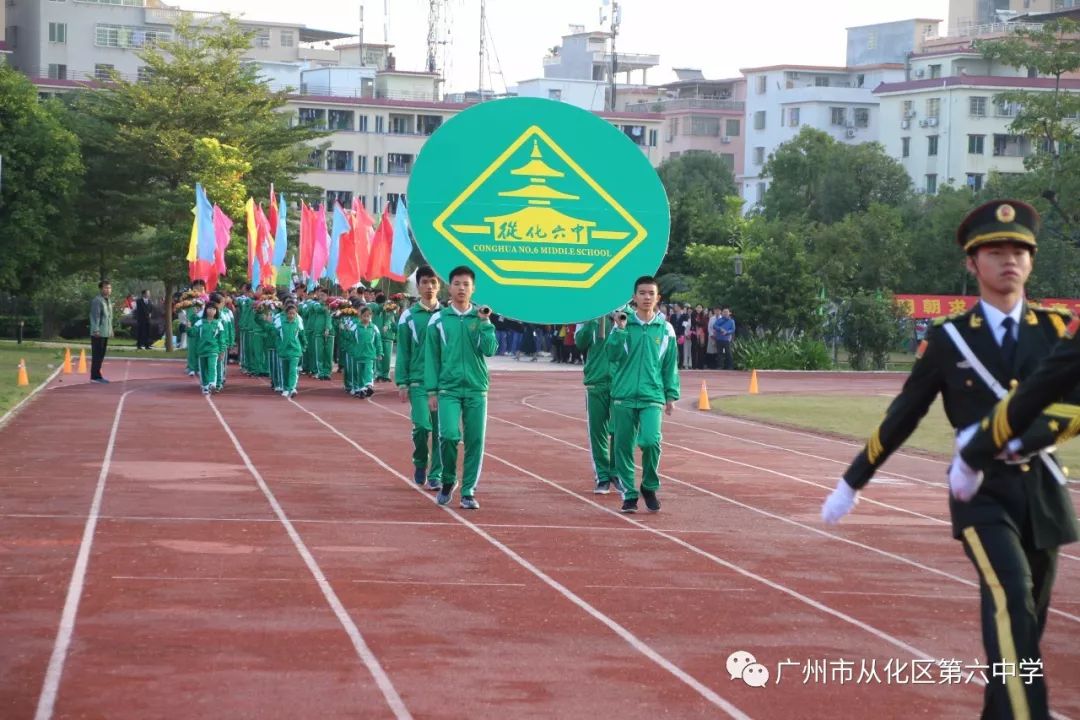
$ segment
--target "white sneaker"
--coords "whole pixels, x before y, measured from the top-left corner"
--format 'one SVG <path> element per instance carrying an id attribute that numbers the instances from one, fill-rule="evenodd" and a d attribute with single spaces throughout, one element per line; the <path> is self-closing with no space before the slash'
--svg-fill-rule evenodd
<path id="1" fill-rule="evenodd" d="M 289 395 L 288 391 L 284 391 L 284 390 L 280 393 L 282 397 L 284 397 L 288 398 L 290 396 Z"/>

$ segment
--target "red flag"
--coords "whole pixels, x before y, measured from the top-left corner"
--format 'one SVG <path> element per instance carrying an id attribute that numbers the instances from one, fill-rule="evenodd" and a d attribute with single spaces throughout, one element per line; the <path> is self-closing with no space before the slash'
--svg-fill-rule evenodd
<path id="1" fill-rule="evenodd" d="M 270 200 L 269 207 L 270 211 L 268 219 L 271 236 L 276 237 L 277 233 L 278 211 L 278 207 L 273 188 L 273 184 L 271 182 L 270 189 Z"/>
<path id="2" fill-rule="evenodd" d="M 393 231 L 388 208 L 385 208 L 373 239 L 370 252 L 367 274 L 368 279 L 375 279 L 387 276 L 390 271 L 390 261 L 393 239 Z"/>
<path id="3" fill-rule="evenodd" d="M 203 279 L 207 284 L 207 291 L 211 292 L 217 287 L 217 277 L 212 263 L 205 260 L 198 260 L 194 262 L 189 262 L 189 278 L 192 282 L 197 279 Z"/>
<path id="4" fill-rule="evenodd" d="M 260 204 L 255 206 L 256 225 L 258 231 L 256 244 L 260 268 L 260 285 L 269 286 L 274 285 L 275 269 L 272 264 L 273 254 L 273 237 L 270 233 L 269 222 Z"/>
<path id="5" fill-rule="evenodd" d="M 353 199 L 353 211 L 352 230 L 357 258 L 357 264 L 361 279 L 367 278 L 371 243 L 374 232 L 374 219 L 357 199 Z"/>
<path id="6" fill-rule="evenodd" d="M 335 270 L 339 285 L 343 288 L 350 288 L 360 282 L 361 270 L 358 262 L 356 237 L 351 226 L 356 222 L 355 218 L 350 221 L 350 229 L 339 237 L 338 263 Z"/>

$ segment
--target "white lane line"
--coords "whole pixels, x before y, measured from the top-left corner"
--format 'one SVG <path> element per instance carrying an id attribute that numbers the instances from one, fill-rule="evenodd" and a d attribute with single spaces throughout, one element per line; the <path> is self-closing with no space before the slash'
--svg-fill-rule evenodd
<path id="1" fill-rule="evenodd" d="M 349 582 L 360 584 L 402 585 L 423 586 L 456 587 L 514 587 L 523 588 L 527 585 L 523 583 L 470 582 L 462 581 L 450 581 L 446 582 L 432 581 L 402 581 L 386 580 L 364 579 L 356 579 Z"/>
<path id="2" fill-rule="evenodd" d="M 716 455 L 662 440 L 662 444 L 694 454 L 700 455 L 708 458 L 774 475 L 802 483 L 818 487 L 831 492 L 832 486 L 809 480 L 785 473 L 767 468 Z M 863 502 L 924 519 L 937 524 L 951 526 L 950 521 L 928 515 L 915 511 L 866 497 L 864 492 L 860 497 Z M 531 404 L 526 404 L 529 408 L 581 422 L 585 422 L 582 418 L 555 411 L 545 409 Z M 1059 551 L 1059 557 L 1075 561 L 1080 561 L 1080 556 Z M 744 441 L 736 436 L 728 436 L 735 440 Z M 746 439 L 746 442 L 755 443 Z"/>
<path id="3" fill-rule="evenodd" d="M 505 545 L 474 523 L 447 507 L 442 509 L 565 598 L 610 629 L 634 649 L 694 690 L 705 699 L 734 718 L 741 720 L 750 718 L 730 702 L 667 659 L 628 630 L 542 571 L 512 549 Z M 336 427 L 292 399 L 293 404 L 363 454 L 433 503 L 434 497 L 416 486 L 413 481 L 339 431 Z"/>
<path id="4" fill-rule="evenodd" d="M 919 562 L 910 558 L 859 542 L 805 523 L 750 505 L 697 485 L 680 480 L 666 473 L 659 473 L 661 478 L 744 509 L 827 538 L 851 545 L 973 588 L 978 588 L 979 584 L 971 580 Z M 587 453 L 587 448 L 529 427 L 495 416 L 489 416 L 495 420 Z M 1051 606 L 1050 612 L 1073 621 L 1080 623 L 1080 617 Z M 679 532 L 674 529 L 668 532 Z"/>
<path id="5" fill-rule="evenodd" d="M 749 444 L 792 454 L 846 467 L 851 460 L 840 460 L 765 442 L 726 433 L 711 429 L 685 423 L 667 420 L 664 424 L 687 428 L 707 433 L 742 443 Z M 933 487 L 946 487 L 946 483 L 930 481 L 893 472 L 882 472 L 875 476 L 875 480 L 880 482 L 882 478 L 894 478 L 907 480 Z M 584 422 L 581 418 L 557 411 L 541 407 L 528 401 L 538 396 L 535 394 L 522 399 L 520 403 L 530 408 L 540 411 L 580 422 Z M 808 435 L 804 433 L 799 433 L 811 437 L 818 437 Z"/>
<path id="6" fill-rule="evenodd" d="M 390 709 L 399 720 L 411 719 L 411 715 L 392 683 L 329 583 L 321 569 L 261 475 L 229 426 L 210 396 L 204 396 L 244 463 L 266 498 L 318 585 L 328 603 L 349 637 L 357 653 L 380 689 Z"/>
<path id="7" fill-rule="evenodd" d="M 58 632 L 47 668 L 35 715 L 35 720 L 49 720 L 53 714 L 65 663 L 75 627 L 78 609 L 85 582 L 92 545 L 107 479 L 112 460 L 118 428 L 126 398 L 135 390 L 123 392 L 116 409 L 96 487 L 87 518 L 62 613 Z"/>
<path id="8" fill-rule="evenodd" d="M 59 367 L 25 397 L 2 416 L 0 416 L 0 428 L 4 427 L 4 425 L 12 419 L 20 409 L 44 389 L 62 370 L 62 366 Z"/>

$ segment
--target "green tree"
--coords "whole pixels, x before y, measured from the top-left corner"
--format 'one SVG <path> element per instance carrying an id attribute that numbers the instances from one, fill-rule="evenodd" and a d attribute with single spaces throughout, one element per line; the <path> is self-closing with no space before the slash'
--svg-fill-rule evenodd
<path id="1" fill-rule="evenodd" d="M 61 270 L 60 260 L 69 251 L 73 221 L 73 199 L 78 191 L 83 170 L 76 136 L 62 126 L 63 109 L 54 103 L 39 103 L 34 85 L 21 74 L 0 62 L 0 159 L 2 166 L 0 193 L 0 290 L 21 293 Z"/>
<path id="2" fill-rule="evenodd" d="M 897 348 L 903 336 L 900 328 L 903 315 L 891 296 L 880 293 L 859 290 L 842 303 L 841 322 L 843 344 L 849 353 L 849 362 L 852 370 L 885 370 L 890 351 Z"/>
<path id="3" fill-rule="evenodd" d="M 879 143 L 849 145 L 839 142 L 823 131 L 805 126 L 795 138 L 779 146 L 765 164 L 761 174 L 770 180 L 764 199 L 764 213 L 767 218 L 789 220 L 800 218 L 809 222 L 832 223 L 843 220 L 849 214 L 867 211 L 874 204 L 899 205 L 911 194 L 911 181 L 903 167 L 887 155 Z"/>
<path id="4" fill-rule="evenodd" d="M 788 332 L 805 333 L 815 337 L 820 336 L 821 324 L 818 316 L 820 284 L 805 249 L 804 243 L 792 233 L 773 227 L 768 237 L 742 254 L 742 274 L 736 277 L 722 299 L 734 309 L 743 328 L 769 333 Z"/>
<path id="5" fill-rule="evenodd" d="M 1003 39 L 977 42 L 975 47 L 988 59 L 1012 67 L 1036 72 L 1039 76 L 1053 78 L 1052 92 L 1039 92 L 1028 90 L 1009 90 L 995 95 L 995 103 L 1014 105 L 1018 109 L 1010 127 L 1014 133 L 1031 138 L 1042 151 L 1028 158 L 1026 162 L 1030 170 L 1046 163 L 1050 170 L 1048 190 L 1058 190 L 1056 182 L 1060 169 L 1058 159 L 1063 144 L 1077 141 L 1076 118 L 1080 112 L 1080 95 L 1063 89 L 1061 83 L 1063 76 L 1080 71 L 1080 24 L 1066 17 L 1048 22 L 1037 28 L 1024 28 Z"/>
<path id="6" fill-rule="evenodd" d="M 875 203 L 864 212 L 850 214 L 841 221 L 830 225 L 818 224 L 806 231 L 810 259 L 822 284 L 831 296 L 847 295 L 860 288 L 898 288 L 910 262 L 908 250 L 909 236 L 904 226 L 904 219 L 899 209 Z"/>
<path id="7" fill-rule="evenodd" d="M 321 191 L 296 180 L 306 170 L 312 142 L 327 133 L 293 123 L 291 115 L 282 111 L 288 101 L 284 92 L 274 92 L 258 79 L 256 69 L 243 61 L 252 37 L 231 19 L 209 28 L 182 22 L 176 26 L 174 39 L 139 52 L 148 69 L 142 81 L 129 82 L 115 76 L 107 88 L 80 96 L 72 111 L 87 116 L 86 125 L 94 130 L 87 139 L 87 153 L 98 153 L 92 166 L 101 172 L 101 204 L 97 213 L 86 220 L 107 228 L 101 217 L 124 216 L 125 222 L 143 229 L 134 236 L 141 241 L 137 251 L 127 258 L 115 257 L 107 264 L 121 266 L 131 275 L 162 278 L 170 295 L 176 285 L 187 280 L 186 256 L 191 226 L 195 183 L 202 182 L 212 200 L 235 220 L 234 237 L 242 237 L 242 202 L 249 194 L 264 195 L 272 182 L 281 191 L 317 198 Z M 234 242 L 230 279 L 239 280 L 245 273 L 243 242 Z M 109 159 L 121 159 L 127 173 L 107 173 Z"/>
<path id="8" fill-rule="evenodd" d="M 963 252 L 956 240 L 956 230 L 966 214 L 983 202 L 991 191 L 975 194 L 967 187 L 942 186 L 937 194 L 913 200 L 904 209 L 904 224 L 909 230 L 908 258 L 901 280 L 891 288 L 898 292 L 920 294 L 965 294 L 972 288 L 971 279 L 965 268 Z"/>
<path id="9" fill-rule="evenodd" d="M 740 203 L 733 211 L 740 215 L 741 201 L 737 197 L 737 190 L 730 167 L 717 154 L 693 152 L 666 161 L 657 169 L 667 194 L 671 217 L 669 247 L 660 271 L 660 275 L 673 273 L 684 274 L 688 269 L 685 251 L 689 244 L 719 245 L 732 243 L 732 203 Z"/>

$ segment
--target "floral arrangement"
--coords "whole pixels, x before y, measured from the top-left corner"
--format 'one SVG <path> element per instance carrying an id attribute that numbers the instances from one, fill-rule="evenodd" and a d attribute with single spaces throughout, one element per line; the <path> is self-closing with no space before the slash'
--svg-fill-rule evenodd
<path id="1" fill-rule="evenodd" d="M 196 292 L 192 290 L 188 290 L 181 295 L 180 299 L 174 306 L 174 310 L 184 310 L 193 307 L 203 307 L 208 302 L 209 298 L 207 295 Z"/>
<path id="2" fill-rule="evenodd" d="M 258 313 L 264 313 L 273 311 L 282 307 L 282 303 L 278 300 L 276 296 L 271 295 L 267 295 L 260 298 L 254 305 L 255 309 Z"/>
<path id="3" fill-rule="evenodd" d="M 357 316 L 358 314 L 357 309 L 346 303 L 344 306 L 337 310 L 334 314 L 338 317 Z"/>

